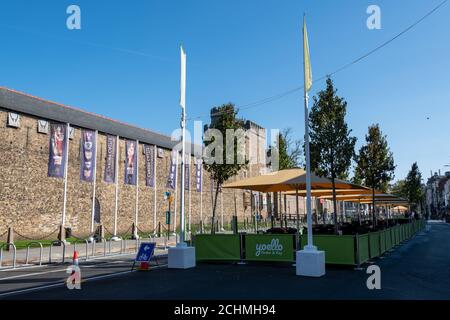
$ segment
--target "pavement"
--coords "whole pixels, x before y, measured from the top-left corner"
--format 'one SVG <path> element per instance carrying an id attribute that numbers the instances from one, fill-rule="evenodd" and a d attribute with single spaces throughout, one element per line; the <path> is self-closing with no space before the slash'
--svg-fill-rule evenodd
<path id="1" fill-rule="evenodd" d="M 63 285 L 36 291 L 19 292 L 13 295 L 0 295 L 0 299 L 35 300 L 61 299 L 66 300 L 88 300 L 103 299 L 114 300 L 118 299 L 133 300 L 149 299 L 154 300 L 217 300 L 226 299 L 241 300 L 245 299 L 266 300 L 329 299 L 419 299 L 450 300 L 450 225 L 443 223 L 431 223 L 428 231 L 421 232 L 411 239 L 398 246 L 392 251 L 372 261 L 381 269 L 381 290 L 368 290 L 366 283 L 369 276 L 365 270 L 370 264 L 365 265 L 363 271 L 347 267 L 327 266 L 327 275 L 320 278 L 308 278 L 295 276 L 295 268 L 290 264 L 262 263 L 253 263 L 245 265 L 229 264 L 199 264 L 196 268 L 185 270 L 176 270 L 160 268 L 145 272 L 123 272 L 115 276 L 83 282 L 81 290 L 69 290 Z M 113 268 L 118 272 L 131 266 L 131 260 L 111 263 L 92 268 L 97 270 Z M 21 283 L 24 279 L 0 279 L 0 288 L 7 286 L 11 292 L 12 286 Z M 53 281 L 62 281 L 68 276 L 55 272 Z M 40 275 L 26 277 L 28 282 L 39 282 Z M 90 275 L 91 269 L 82 266 L 83 278 Z"/>

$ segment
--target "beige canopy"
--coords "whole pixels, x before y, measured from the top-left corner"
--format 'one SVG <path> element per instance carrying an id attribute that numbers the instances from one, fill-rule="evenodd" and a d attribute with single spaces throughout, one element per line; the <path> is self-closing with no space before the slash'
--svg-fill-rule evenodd
<path id="1" fill-rule="evenodd" d="M 339 201 L 360 202 L 368 201 L 372 202 L 373 196 L 370 194 L 356 194 L 354 195 L 337 195 L 336 198 Z M 396 201 L 403 200 L 397 196 L 390 194 L 376 193 L 375 196 L 375 200 L 377 201 L 392 200 Z M 319 198 L 322 199 L 332 200 L 334 198 L 331 196 L 323 196 Z"/>
<path id="2" fill-rule="evenodd" d="M 223 185 L 223 188 L 231 188 L 257 191 L 266 193 L 269 192 L 277 192 L 302 190 L 306 189 L 306 172 L 302 169 L 286 169 L 259 176 L 233 182 Z M 328 189 L 332 188 L 331 180 L 326 178 L 316 176 L 315 174 L 311 174 L 311 185 L 312 189 Z M 362 187 L 342 180 L 336 179 L 335 184 L 336 189 L 361 189 Z"/>
<path id="3" fill-rule="evenodd" d="M 372 190 L 369 188 L 365 188 L 367 187 L 360 186 L 361 189 L 336 189 L 336 195 L 361 195 L 361 194 L 365 195 L 372 194 Z M 331 189 L 315 189 L 317 190 L 312 190 L 312 196 L 317 197 L 333 196 L 333 190 Z M 288 191 L 283 194 L 285 194 L 290 196 L 294 196 L 296 195 L 296 191 Z M 302 197 L 306 196 L 306 190 L 299 190 L 298 192 L 299 196 L 303 196 Z"/>

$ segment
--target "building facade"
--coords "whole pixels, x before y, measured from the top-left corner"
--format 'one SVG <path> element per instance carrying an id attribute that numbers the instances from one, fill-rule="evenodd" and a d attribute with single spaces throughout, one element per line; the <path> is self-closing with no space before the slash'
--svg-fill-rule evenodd
<path id="1" fill-rule="evenodd" d="M 8 89 L 0 87 L 0 235 L 11 225 L 18 234 L 32 238 L 53 237 L 63 221 L 64 198 L 66 202 L 64 226 L 72 229 L 74 235 L 84 237 L 91 234 L 91 224 L 94 217 L 95 226 L 103 225 L 106 234 L 113 234 L 115 225 L 119 235 L 128 233 L 133 223 L 137 223 L 138 230 L 151 233 L 161 223 L 165 229 L 168 202 L 165 198 L 165 192 L 175 193 L 176 217 L 172 215 L 172 229 L 175 223 L 179 228 L 179 197 L 181 186 L 181 167 L 177 167 L 176 191 L 168 187 L 168 179 L 171 167 L 172 149 L 176 142 L 171 141 L 170 137 L 132 126 L 81 110 L 51 102 Z M 190 190 L 186 192 L 186 222 L 199 225 L 201 217 L 205 225 L 211 222 L 213 185 L 206 170 L 202 169 L 202 192 L 197 192 L 195 162 L 197 155 L 191 153 L 190 180 Z M 68 144 L 67 177 L 67 191 L 64 197 L 65 178 L 49 177 L 49 156 L 51 145 L 50 125 L 55 124 L 70 124 Z M 239 220 L 251 219 L 252 208 L 252 198 L 247 192 L 224 189 L 218 200 L 217 220 L 228 224 L 236 209 Z M 96 177 L 95 198 L 93 203 L 94 184 L 80 179 L 83 156 L 83 143 L 82 137 L 84 130 L 98 131 L 98 141 L 96 147 Z M 107 135 L 119 136 L 118 161 L 117 205 L 116 200 L 116 183 L 105 182 L 105 169 L 108 153 Z M 137 141 L 137 186 L 124 183 L 127 161 L 127 141 Z M 257 155 L 265 155 L 265 129 L 248 121 L 249 138 L 259 141 L 253 147 Z M 147 174 L 144 149 L 154 148 L 156 168 L 155 186 L 146 186 Z M 235 179 L 261 174 L 265 165 L 258 165 L 242 171 Z M 261 204 L 267 204 L 265 196 L 261 195 Z"/>

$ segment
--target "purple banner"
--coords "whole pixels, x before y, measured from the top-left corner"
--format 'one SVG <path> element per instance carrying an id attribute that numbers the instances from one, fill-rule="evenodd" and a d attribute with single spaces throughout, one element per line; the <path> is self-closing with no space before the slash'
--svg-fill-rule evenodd
<path id="1" fill-rule="evenodd" d="M 188 191 L 190 190 L 191 183 L 190 179 L 191 175 L 190 168 L 191 168 L 190 161 L 190 156 L 191 155 L 187 154 L 185 156 L 185 190 Z"/>
<path id="2" fill-rule="evenodd" d="M 176 177 L 177 163 L 177 151 L 175 150 L 173 150 L 171 156 L 171 162 L 169 170 L 169 176 L 167 182 L 167 188 L 174 189 L 176 188 L 176 182 L 177 175 Z"/>
<path id="3" fill-rule="evenodd" d="M 132 185 L 136 185 L 137 179 L 137 154 L 138 150 L 137 141 L 134 141 L 126 140 L 126 152 L 125 157 L 126 155 L 125 172 L 125 184 Z"/>
<path id="4" fill-rule="evenodd" d="M 60 124 L 52 123 L 50 126 L 50 133 L 49 154 L 48 175 L 49 177 L 64 178 L 66 162 L 66 155 L 67 141 L 66 130 L 67 128 L 65 124 Z"/>
<path id="5" fill-rule="evenodd" d="M 117 136 L 107 135 L 106 138 L 106 157 L 105 168 L 104 181 L 108 183 L 115 183 L 116 177 L 116 162 L 117 140 Z"/>
<path id="6" fill-rule="evenodd" d="M 96 163 L 96 139 L 94 131 L 86 130 L 82 130 L 82 135 L 81 139 L 82 147 L 81 164 L 81 168 L 80 177 L 82 181 L 93 182 Z"/>
<path id="7" fill-rule="evenodd" d="M 155 185 L 154 167 L 155 163 L 155 146 L 145 145 L 144 146 L 145 163 L 146 179 L 146 186 L 149 187 L 154 187 Z"/>
<path id="8" fill-rule="evenodd" d="M 202 169 L 203 165 L 202 163 L 202 159 L 196 159 L 196 166 L 195 164 L 196 172 L 196 191 L 198 192 L 202 192 L 202 182 L 203 174 Z"/>

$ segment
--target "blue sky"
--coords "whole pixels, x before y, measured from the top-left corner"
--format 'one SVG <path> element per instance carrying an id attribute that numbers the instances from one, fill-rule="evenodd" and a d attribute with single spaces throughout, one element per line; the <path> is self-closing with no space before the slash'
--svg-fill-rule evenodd
<path id="1" fill-rule="evenodd" d="M 61 0 L 35 1 L 15 0 L 2 3 L 0 13 L 0 85 L 107 116 L 169 135 L 179 124 L 179 45 L 183 44 L 188 56 L 188 84 L 187 93 L 188 117 L 201 116 L 207 122 L 210 108 L 230 101 L 242 106 L 302 85 L 301 52 L 301 24 L 303 12 L 307 14 L 312 65 L 314 79 L 325 75 L 367 52 L 404 29 L 438 4 L 441 0 L 388 1 L 278 0 L 179 0 L 151 1 Z M 444 170 L 444 164 L 450 163 L 449 126 L 450 102 L 450 2 L 406 34 L 370 57 L 333 77 L 339 94 L 348 101 L 348 122 L 358 140 L 358 150 L 370 124 L 379 123 L 388 140 L 397 165 L 396 179 L 403 178 L 413 162 L 417 161 L 424 176 L 428 177 L 431 171 Z M 242 110 L 241 115 L 269 129 L 291 127 L 296 137 L 302 137 L 304 126 L 301 91 L 259 107 Z M 82 12 L 82 29 L 71 31 L 66 28 L 66 8 L 71 4 L 80 5 Z M 366 26 L 366 9 L 371 3 L 381 7 L 382 30 L 369 30 Z M 323 81 L 313 84 L 312 94 L 324 87 Z"/>

